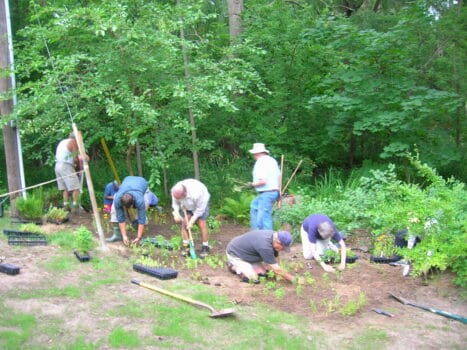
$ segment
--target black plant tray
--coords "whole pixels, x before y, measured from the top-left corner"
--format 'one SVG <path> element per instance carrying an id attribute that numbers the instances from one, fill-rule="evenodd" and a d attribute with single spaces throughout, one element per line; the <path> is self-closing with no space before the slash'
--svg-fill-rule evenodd
<path id="1" fill-rule="evenodd" d="M 19 274 L 20 270 L 21 269 L 17 266 L 12 264 L 6 263 L 4 264 L 0 264 L 0 271 L 9 275 L 14 275 Z"/>
<path id="2" fill-rule="evenodd" d="M 149 238 L 143 238 L 142 243 L 144 243 L 151 244 L 158 248 L 163 248 L 169 250 L 173 250 L 173 247 L 171 242 L 167 240 L 164 240 L 161 245 L 160 241 L 154 238 L 147 237 Z"/>
<path id="3" fill-rule="evenodd" d="M 90 260 L 91 258 L 91 256 L 89 254 L 85 253 L 81 253 L 77 251 L 74 251 L 74 253 L 78 260 L 82 262 L 86 262 Z"/>
<path id="4" fill-rule="evenodd" d="M 160 267 L 149 267 L 139 264 L 133 264 L 133 269 L 136 271 L 143 273 L 148 274 L 157 278 L 164 280 L 176 278 L 178 275 L 178 271 L 175 270 L 170 268 Z"/>
<path id="5" fill-rule="evenodd" d="M 346 257 L 346 264 L 355 263 L 358 258 L 358 256 L 354 256 L 350 257 Z M 324 259 L 323 257 L 323 262 L 328 263 L 334 264 L 335 260 L 334 258 L 330 258 Z"/>
<path id="6" fill-rule="evenodd" d="M 32 246 L 43 245 L 47 245 L 48 243 L 47 237 L 45 235 L 33 233 L 19 231 L 14 233 L 12 232 L 8 233 L 8 244 L 11 245 Z"/>
<path id="7" fill-rule="evenodd" d="M 3 229 L 3 233 L 8 236 L 11 235 L 21 236 L 24 235 L 29 235 L 34 234 L 33 232 L 23 231 L 11 229 Z"/>
<path id="8" fill-rule="evenodd" d="M 370 261 L 374 263 L 389 263 L 398 261 L 403 258 L 402 257 L 397 255 L 395 255 L 391 257 L 386 257 L 370 256 Z"/>

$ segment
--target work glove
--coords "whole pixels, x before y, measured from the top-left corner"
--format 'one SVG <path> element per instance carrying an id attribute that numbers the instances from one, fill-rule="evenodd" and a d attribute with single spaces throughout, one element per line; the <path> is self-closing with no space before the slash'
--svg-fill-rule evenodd
<path id="1" fill-rule="evenodd" d="M 182 222 L 182 218 L 179 213 L 178 211 L 174 210 L 172 214 L 173 214 L 174 221 L 177 223 L 181 223 Z"/>

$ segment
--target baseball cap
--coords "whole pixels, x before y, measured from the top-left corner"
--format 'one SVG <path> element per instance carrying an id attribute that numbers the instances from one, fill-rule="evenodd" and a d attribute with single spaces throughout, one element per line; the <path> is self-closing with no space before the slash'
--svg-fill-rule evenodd
<path id="1" fill-rule="evenodd" d="M 290 246 L 293 242 L 293 238 L 291 234 L 287 231 L 279 231 L 277 234 L 278 239 L 283 247 L 285 252 L 289 252 L 290 250 Z"/>

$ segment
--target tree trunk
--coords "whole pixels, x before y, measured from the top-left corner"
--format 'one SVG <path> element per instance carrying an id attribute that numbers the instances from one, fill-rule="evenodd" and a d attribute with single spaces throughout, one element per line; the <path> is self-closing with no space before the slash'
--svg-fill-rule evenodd
<path id="1" fill-rule="evenodd" d="M 8 192 L 14 192 L 21 189 L 21 166 L 20 157 L 18 152 L 19 148 L 19 142 L 17 130 L 11 122 L 3 124 L 2 130 L 3 135 L 7 174 L 8 188 Z M 0 0 L 0 71 L 12 71 L 12 62 L 10 62 L 9 37 L 9 22 L 7 16 L 7 1 Z M 12 78 L 11 73 L 5 77 L 3 73 L 0 77 L 0 94 L 7 94 L 12 92 Z M 0 99 L 0 115 L 2 119 L 6 119 L 10 115 L 13 108 L 13 99 L 4 100 Z M 10 195 L 10 199 L 11 209 L 10 216 L 15 218 L 19 216 L 15 204 L 15 199 L 20 195 L 19 191 Z"/>
<path id="2" fill-rule="evenodd" d="M 183 19 L 182 21 L 182 25 L 180 29 L 180 37 L 182 41 L 182 50 L 184 65 L 184 71 L 185 77 L 187 81 L 187 92 L 189 104 L 188 107 L 188 114 L 191 127 L 192 151 L 194 170 L 194 178 L 198 180 L 200 179 L 199 160 L 197 148 L 197 139 L 196 126 L 195 119 L 192 107 L 191 98 L 191 87 L 188 81 L 190 77 L 190 73 L 188 65 L 188 57 L 184 43 L 185 38 L 183 26 Z M 177 0 L 177 5 L 180 6 L 180 0 Z"/>
<path id="3" fill-rule="evenodd" d="M 234 43 L 240 34 L 242 30 L 241 19 L 241 15 L 244 8 L 243 0 L 228 0 L 228 5 L 229 27 L 230 39 L 231 43 Z"/>

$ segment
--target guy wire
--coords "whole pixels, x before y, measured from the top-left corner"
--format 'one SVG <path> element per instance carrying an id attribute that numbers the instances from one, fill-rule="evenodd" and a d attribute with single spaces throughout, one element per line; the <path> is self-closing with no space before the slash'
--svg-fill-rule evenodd
<path id="1" fill-rule="evenodd" d="M 57 78 L 58 77 L 54 77 L 55 80 L 59 88 L 60 93 L 64 102 L 72 124 L 73 124 L 74 120 L 68 103 L 66 98 L 65 95 L 63 87 L 61 83 Z M 55 71 L 55 65 L 52 57 L 50 51 L 48 44 L 44 35 L 42 33 L 42 39 L 44 43 L 50 63 L 52 68 L 52 71 Z M 34 3 L 34 12 L 40 29 L 44 29 L 42 26 L 36 7 L 37 5 L 35 1 Z"/>

